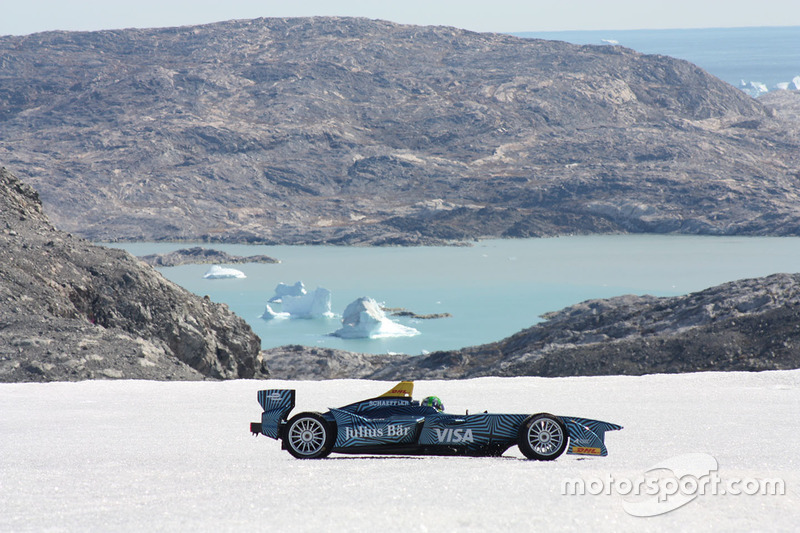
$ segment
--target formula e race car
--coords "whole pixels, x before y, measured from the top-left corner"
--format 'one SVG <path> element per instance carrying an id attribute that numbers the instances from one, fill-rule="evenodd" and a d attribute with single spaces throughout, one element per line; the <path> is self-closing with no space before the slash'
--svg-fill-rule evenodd
<path id="1" fill-rule="evenodd" d="M 327 457 L 331 452 L 346 454 L 499 456 L 515 444 L 527 458 L 545 461 L 557 459 L 565 450 L 569 454 L 599 456 L 607 456 L 604 440 L 604 432 L 622 429 L 620 425 L 590 419 L 546 414 L 446 414 L 440 399 L 430 396 L 421 401 L 412 400 L 413 382 L 404 380 L 382 395 L 321 413 L 304 411 L 286 420 L 295 403 L 295 389 L 258 390 L 258 400 L 263 409 L 261 421 L 250 423 L 250 431 L 255 435 L 262 434 L 282 442 L 282 447 L 295 457 L 307 459 Z"/>

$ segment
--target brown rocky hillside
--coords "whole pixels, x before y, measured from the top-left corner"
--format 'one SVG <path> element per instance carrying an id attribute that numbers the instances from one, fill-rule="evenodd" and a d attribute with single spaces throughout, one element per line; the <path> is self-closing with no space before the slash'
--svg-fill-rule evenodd
<path id="1" fill-rule="evenodd" d="M 0 162 L 37 189 L 55 226 L 91 239 L 175 239 L 286 243 L 425 244 L 444 240 L 606 232 L 635 232 L 770 235 L 800 235 L 798 141 L 795 115 L 777 113 L 688 62 L 613 46 L 587 46 L 438 27 L 423 27 L 352 18 L 248 19 L 193 27 L 82 32 L 56 32 L 0 37 Z"/>

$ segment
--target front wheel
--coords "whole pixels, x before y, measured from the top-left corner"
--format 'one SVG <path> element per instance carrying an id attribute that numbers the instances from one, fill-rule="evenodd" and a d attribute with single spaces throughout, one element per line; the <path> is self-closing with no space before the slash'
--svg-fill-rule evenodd
<path id="1" fill-rule="evenodd" d="M 541 413 L 528 417 L 520 428 L 518 439 L 518 447 L 527 458 L 544 461 L 554 460 L 562 454 L 566 448 L 568 440 L 568 432 L 564 423 L 556 416 L 545 413 Z"/>
<path id="2" fill-rule="evenodd" d="M 331 453 L 335 439 L 335 434 L 331 424 L 318 413 L 310 412 L 296 414 L 287 424 L 283 438 L 284 446 L 293 457 L 304 459 L 313 459 L 326 457 Z"/>

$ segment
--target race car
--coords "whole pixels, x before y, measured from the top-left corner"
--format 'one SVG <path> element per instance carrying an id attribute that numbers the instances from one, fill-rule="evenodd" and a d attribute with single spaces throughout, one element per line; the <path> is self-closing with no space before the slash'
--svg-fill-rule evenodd
<path id="1" fill-rule="evenodd" d="M 546 461 L 554 460 L 565 452 L 574 455 L 607 456 L 604 440 L 605 432 L 623 429 L 620 425 L 590 419 L 544 413 L 532 414 L 497 414 L 483 413 L 458 415 L 445 413 L 442 402 L 434 395 L 419 401 L 412 400 L 413 381 L 402 381 L 382 395 L 323 412 L 302 412 L 288 419 L 289 414 L 295 406 L 295 389 L 259 390 L 257 396 L 263 410 L 261 421 L 250 423 L 250 433 L 283 441 L 281 446 L 296 458 L 307 459 L 325 458 L 332 453 L 382 455 L 458 455 L 480 457 L 499 456 L 516 444 L 527 459 Z"/>

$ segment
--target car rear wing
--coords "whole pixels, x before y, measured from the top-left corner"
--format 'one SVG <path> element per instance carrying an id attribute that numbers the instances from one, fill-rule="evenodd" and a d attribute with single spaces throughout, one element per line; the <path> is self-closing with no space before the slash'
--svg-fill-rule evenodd
<path id="1" fill-rule="evenodd" d="M 602 421 L 583 418 L 560 416 L 561 420 L 566 424 L 569 433 L 570 444 L 566 454 L 577 455 L 606 456 L 608 453 L 604 441 L 605 431 L 621 430 L 622 426 Z"/>
<path id="2" fill-rule="evenodd" d="M 255 435 L 262 434 L 274 439 L 280 439 L 281 427 L 288 417 L 288 415 L 295 406 L 295 397 L 296 391 L 292 389 L 276 389 L 274 390 L 262 390 L 257 393 L 259 403 L 263 409 L 262 418 L 261 422 L 252 422 L 250 425 L 250 431 Z"/>

